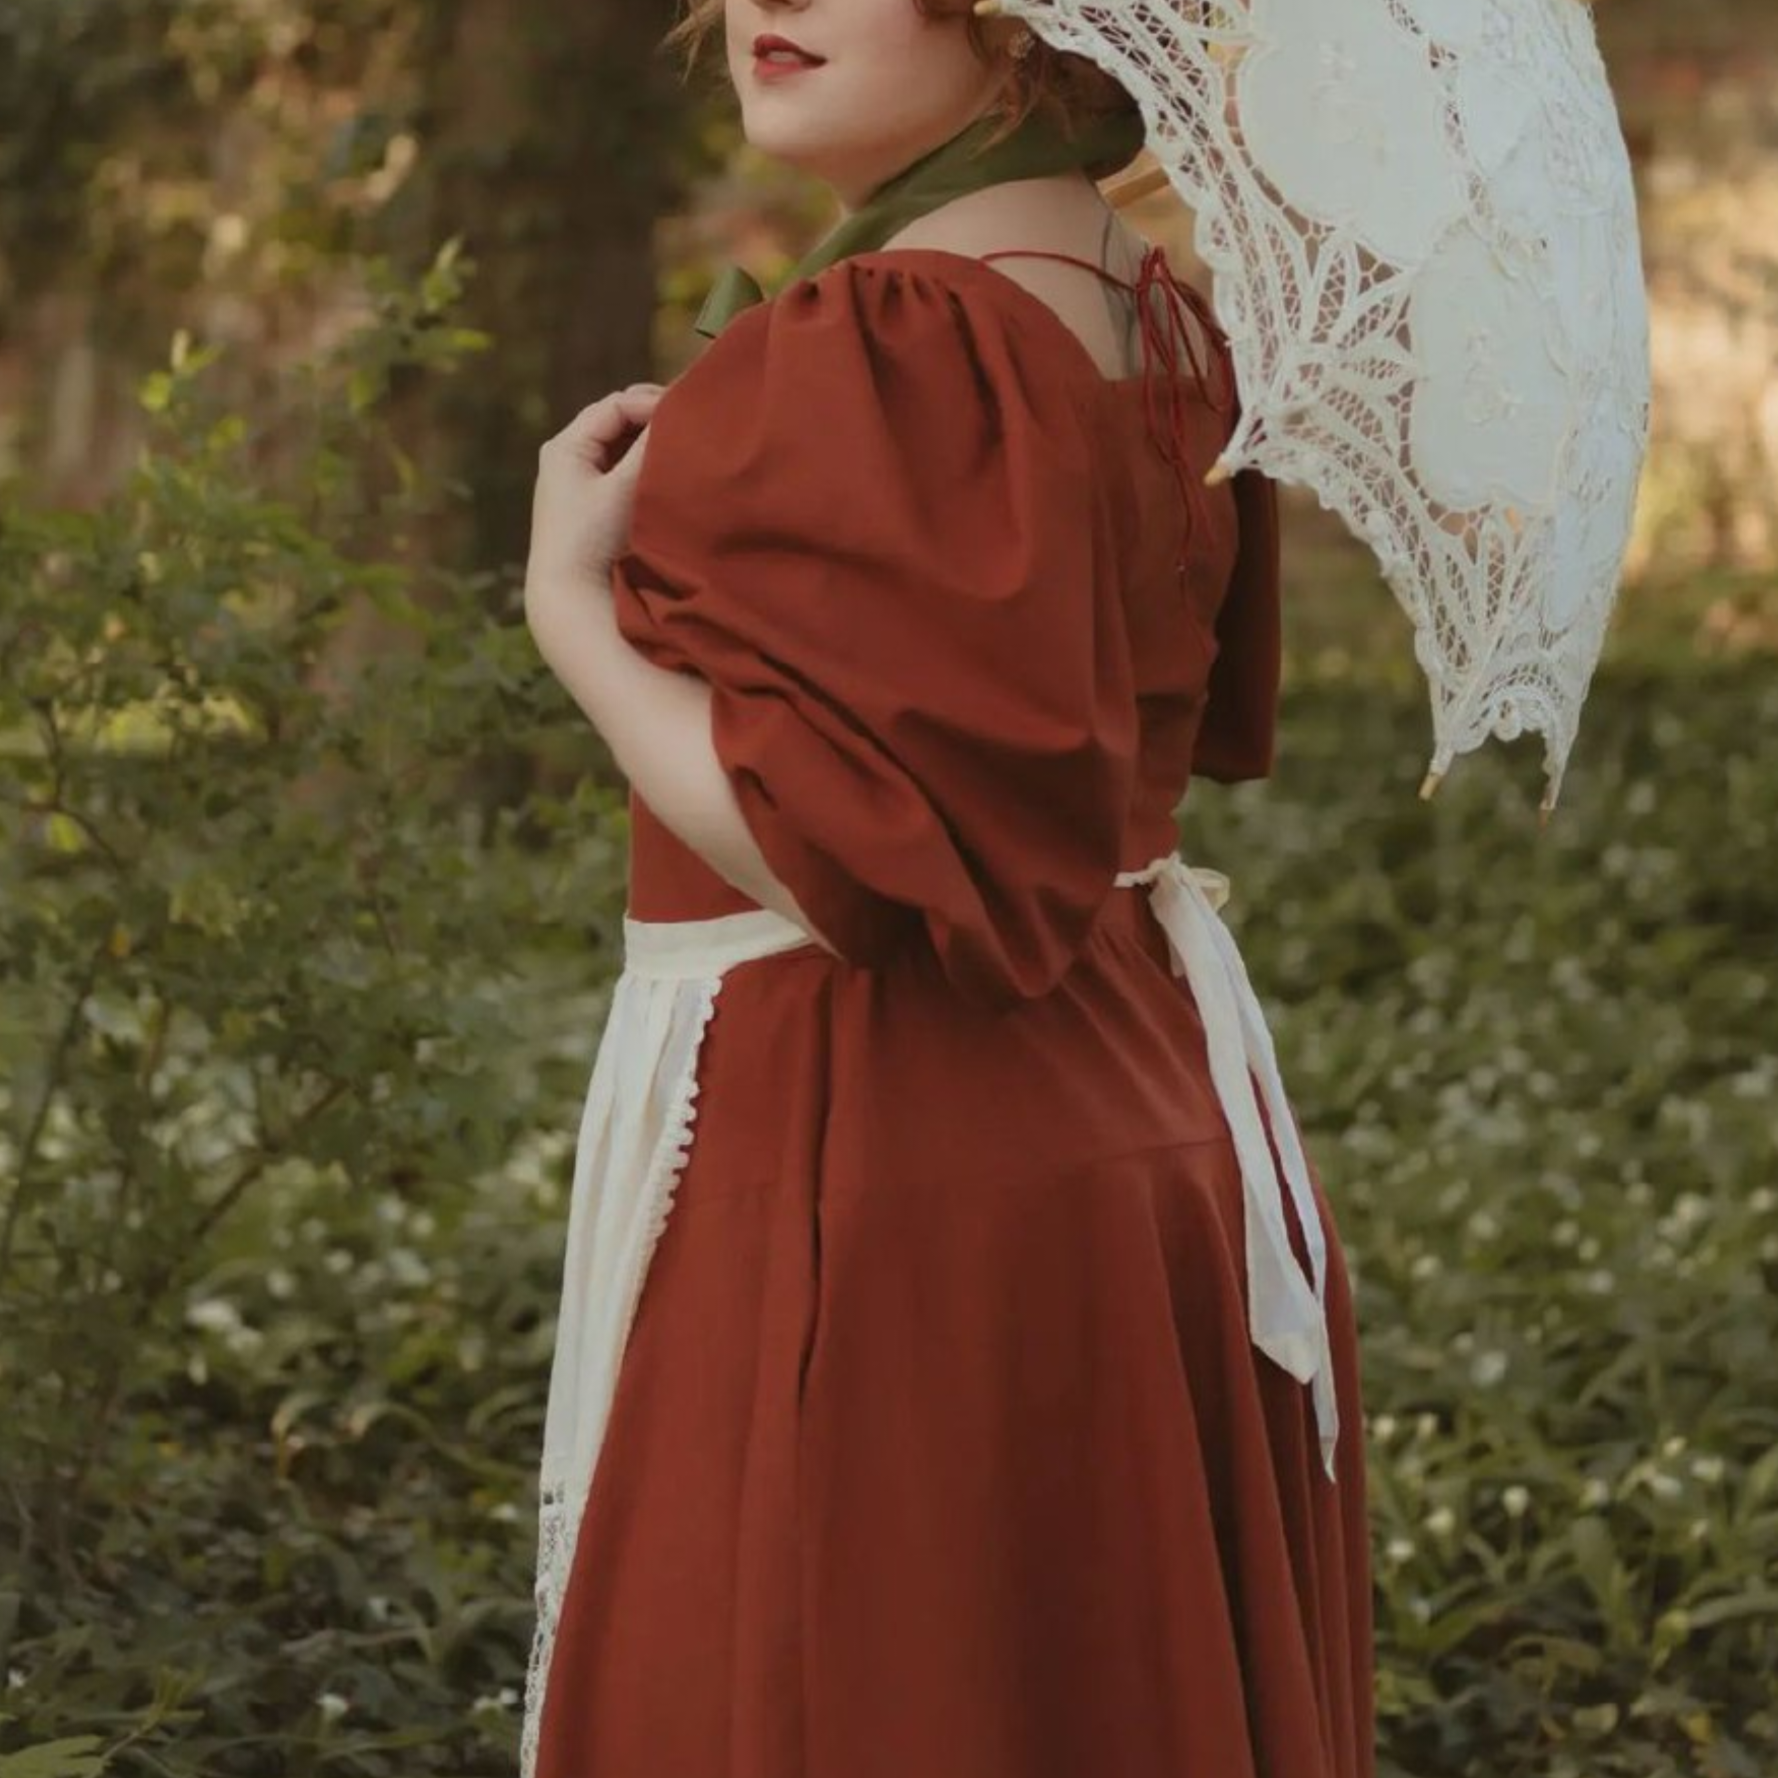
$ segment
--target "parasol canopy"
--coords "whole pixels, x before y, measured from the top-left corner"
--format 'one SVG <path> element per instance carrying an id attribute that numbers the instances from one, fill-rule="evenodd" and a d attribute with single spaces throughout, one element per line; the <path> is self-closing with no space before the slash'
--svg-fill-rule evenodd
<path id="1" fill-rule="evenodd" d="M 1310 490 L 1370 548 L 1414 628 L 1415 657 L 1429 684 L 1434 745 L 1422 794 L 1430 794 L 1458 754 L 1530 731 L 1544 737 L 1545 812 L 1554 807 L 1616 596 L 1647 444 L 1650 385 L 1647 306 L 1630 163 L 1587 6 L 1576 0 L 977 0 L 975 11 L 1018 17 L 1055 49 L 1085 57 L 1115 78 L 1141 108 L 1149 151 L 1196 217 L 1196 239 L 1234 355 L 1242 414 L 1212 479 L 1249 467 Z M 1140 175 L 1113 188 L 1114 202 L 1141 190 Z"/>

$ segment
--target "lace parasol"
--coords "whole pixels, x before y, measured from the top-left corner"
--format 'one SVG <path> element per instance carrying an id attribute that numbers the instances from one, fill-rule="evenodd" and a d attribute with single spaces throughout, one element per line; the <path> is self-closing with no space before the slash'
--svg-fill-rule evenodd
<path id="1" fill-rule="evenodd" d="M 1148 149 L 1196 217 L 1196 238 L 1235 357 L 1243 417 L 1212 479 L 1249 466 L 1311 490 L 1369 546 L 1414 626 L 1416 658 L 1430 685 L 1434 747 L 1422 793 L 1429 796 L 1458 754 L 1532 730 L 1544 736 L 1545 812 L 1554 807 L 1618 588 L 1647 441 L 1649 398 L 1647 307 L 1630 164 L 1587 7 L 1576 0 L 977 0 L 975 11 L 1017 16 L 1054 48 L 1086 57 L 1117 79 L 1142 109 Z"/>

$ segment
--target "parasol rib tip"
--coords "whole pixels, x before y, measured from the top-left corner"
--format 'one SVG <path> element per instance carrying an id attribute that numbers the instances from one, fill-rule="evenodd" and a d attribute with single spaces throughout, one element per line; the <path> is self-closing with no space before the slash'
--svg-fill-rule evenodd
<path id="1" fill-rule="evenodd" d="M 1203 484 L 1207 487 L 1217 487 L 1230 480 L 1234 472 L 1233 468 L 1225 457 L 1219 457 L 1205 476 Z"/>
<path id="2" fill-rule="evenodd" d="M 975 0 L 971 10 L 976 16 L 985 17 L 993 16 L 1001 12 L 1002 8 L 999 0 Z"/>
<path id="3" fill-rule="evenodd" d="M 1418 794 L 1422 800 L 1430 800 L 1443 780 L 1444 774 L 1437 770 L 1429 770 L 1423 780 Z"/>

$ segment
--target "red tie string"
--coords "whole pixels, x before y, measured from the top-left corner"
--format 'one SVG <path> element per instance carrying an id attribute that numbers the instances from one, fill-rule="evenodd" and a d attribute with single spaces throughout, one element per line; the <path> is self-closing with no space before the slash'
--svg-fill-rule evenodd
<path id="1" fill-rule="evenodd" d="M 1191 541 L 1203 516 L 1205 489 L 1191 459 L 1188 404 L 1193 397 L 1207 403 L 1222 420 L 1232 422 L 1234 383 L 1228 340 L 1205 299 L 1193 287 L 1174 276 L 1163 249 L 1157 243 L 1145 251 L 1135 282 L 1126 280 L 1085 259 L 1065 253 L 1036 250 L 1007 250 L 980 256 L 985 262 L 1004 257 L 1044 257 L 1078 265 L 1136 297 L 1142 349 L 1145 417 L 1151 438 L 1173 470 L 1187 518 L 1186 543 Z M 1184 372 L 1190 373 L 1191 387 L 1186 386 Z"/>

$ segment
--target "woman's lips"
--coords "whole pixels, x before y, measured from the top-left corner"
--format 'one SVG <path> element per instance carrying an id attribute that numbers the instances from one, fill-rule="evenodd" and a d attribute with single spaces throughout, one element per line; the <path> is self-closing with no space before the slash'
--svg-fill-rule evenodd
<path id="1" fill-rule="evenodd" d="M 824 65 L 821 60 L 789 52 L 774 51 L 754 55 L 753 70 L 756 78 L 765 81 L 774 81 L 812 70 Z"/>

